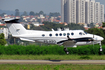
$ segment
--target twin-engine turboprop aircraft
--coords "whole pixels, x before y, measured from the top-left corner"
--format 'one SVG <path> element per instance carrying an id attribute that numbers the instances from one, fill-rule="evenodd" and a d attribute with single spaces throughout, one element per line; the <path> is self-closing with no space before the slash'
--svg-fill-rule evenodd
<path id="1" fill-rule="evenodd" d="M 17 37 L 21 39 L 21 40 L 35 42 L 39 42 L 49 44 L 53 44 L 62 45 L 64 46 L 64 50 L 68 55 L 69 53 L 67 49 L 67 47 L 76 47 L 78 45 L 83 45 L 98 44 L 99 42 L 100 46 L 100 51 L 102 51 L 101 41 L 105 39 L 104 38 L 100 36 L 87 33 L 82 30 L 64 30 L 54 31 L 52 28 L 52 31 L 47 31 L 31 30 L 26 30 L 23 26 L 23 25 L 17 22 L 19 20 L 15 19 L 4 19 L 4 20 L 6 23 L 9 29 L 9 30 L 11 33 L 13 37 Z"/>

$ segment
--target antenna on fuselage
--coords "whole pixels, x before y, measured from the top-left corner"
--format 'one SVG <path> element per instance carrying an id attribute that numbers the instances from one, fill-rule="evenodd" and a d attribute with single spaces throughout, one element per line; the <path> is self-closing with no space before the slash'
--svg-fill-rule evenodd
<path id="1" fill-rule="evenodd" d="M 51 30 L 54 31 L 54 29 Z"/>
<path id="2" fill-rule="evenodd" d="M 60 27 L 61 31 L 64 31 L 64 28 L 62 27 Z"/>

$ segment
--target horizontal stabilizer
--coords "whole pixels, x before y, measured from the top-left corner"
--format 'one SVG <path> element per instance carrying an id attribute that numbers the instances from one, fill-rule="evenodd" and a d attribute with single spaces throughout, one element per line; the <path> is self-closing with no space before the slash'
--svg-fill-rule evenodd
<path id="1" fill-rule="evenodd" d="M 20 23 L 18 21 L 19 19 L 14 18 L 10 18 L 8 19 L 1 19 L 6 22 L 4 23 Z"/>

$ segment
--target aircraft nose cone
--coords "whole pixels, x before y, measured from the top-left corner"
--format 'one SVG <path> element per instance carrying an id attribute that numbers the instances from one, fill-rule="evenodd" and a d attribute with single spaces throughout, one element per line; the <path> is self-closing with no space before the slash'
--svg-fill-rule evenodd
<path id="1" fill-rule="evenodd" d="M 98 40 L 102 40 L 101 41 L 105 39 L 102 37 L 98 37 Z"/>
<path id="2" fill-rule="evenodd" d="M 99 40 L 100 41 L 104 40 L 104 38 L 100 36 L 95 35 L 93 39 L 95 40 Z"/>
<path id="3" fill-rule="evenodd" d="M 104 38 L 102 37 L 100 37 L 100 40 L 104 40 Z"/>

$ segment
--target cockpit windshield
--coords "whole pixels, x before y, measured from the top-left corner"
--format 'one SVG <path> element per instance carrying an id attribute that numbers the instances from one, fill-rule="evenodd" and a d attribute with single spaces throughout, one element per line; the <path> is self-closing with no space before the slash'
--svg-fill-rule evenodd
<path id="1" fill-rule="evenodd" d="M 79 32 L 79 35 L 86 35 L 88 33 L 86 32 Z"/>
<path id="2" fill-rule="evenodd" d="M 87 34 L 87 32 L 83 32 L 86 34 Z"/>

